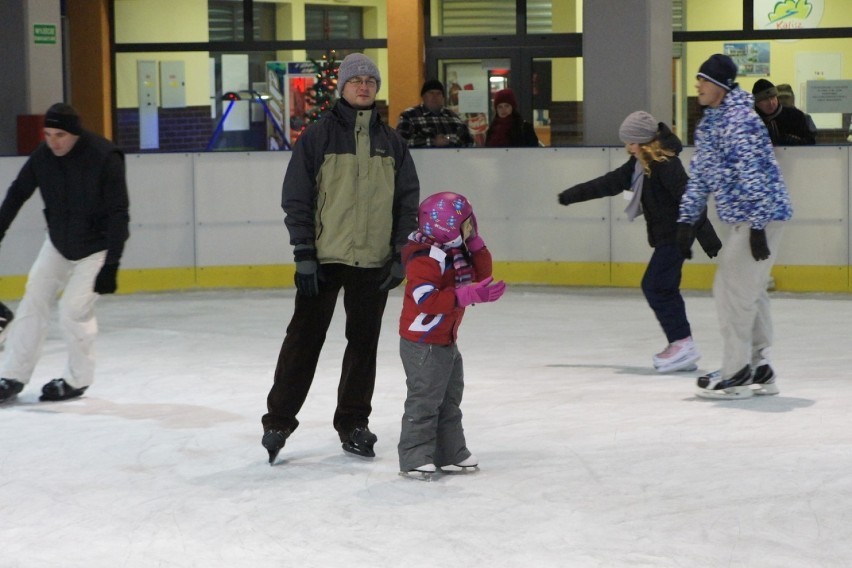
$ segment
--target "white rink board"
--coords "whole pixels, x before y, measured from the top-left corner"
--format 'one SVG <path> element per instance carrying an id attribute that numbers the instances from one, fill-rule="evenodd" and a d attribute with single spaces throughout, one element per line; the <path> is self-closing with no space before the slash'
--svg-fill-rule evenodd
<path id="1" fill-rule="evenodd" d="M 621 196 L 562 207 L 557 202 L 557 194 L 569 186 L 603 175 L 627 158 L 621 147 L 567 148 L 469 149 L 458 150 L 428 149 L 411 151 L 421 183 L 421 198 L 438 191 L 453 190 L 469 196 L 491 249 L 497 261 L 536 261 L 645 263 L 650 253 L 643 220 L 628 223 L 622 212 L 627 203 Z M 272 265 L 293 262 L 281 208 L 281 187 L 290 152 L 220 152 L 199 154 L 132 154 L 127 156 L 128 183 L 131 199 L 131 238 L 121 265 L 128 269 L 257 265 Z M 777 153 L 794 203 L 795 217 L 788 225 L 777 263 L 781 265 L 845 266 L 850 264 L 850 146 L 819 146 L 780 148 Z M 25 275 L 43 240 L 45 229 L 40 198 L 36 196 L 27 203 L 2 244 L 0 275 Z M 24 163 L 25 157 L 0 158 L 0 183 L 8 187 Z M 721 236 L 727 231 L 716 216 L 711 200 L 710 217 Z M 687 168 L 694 148 L 686 147 L 680 157 Z M 695 262 L 713 263 L 698 253 Z"/>

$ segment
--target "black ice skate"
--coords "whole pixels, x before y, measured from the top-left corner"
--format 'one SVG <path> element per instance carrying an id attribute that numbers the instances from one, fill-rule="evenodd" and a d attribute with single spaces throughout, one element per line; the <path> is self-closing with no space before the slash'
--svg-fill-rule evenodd
<path id="1" fill-rule="evenodd" d="M 267 450 L 269 454 L 269 464 L 273 465 L 281 449 L 284 447 L 286 440 L 290 433 L 288 430 L 282 430 L 270 429 L 265 432 L 262 439 L 262 444 Z"/>
<path id="2" fill-rule="evenodd" d="M 756 367 L 752 379 L 751 389 L 755 395 L 774 395 L 780 393 L 775 380 L 775 373 L 767 362 Z"/>
<path id="3" fill-rule="evenodd" d="M 24 384 L 19 381 L 12 379 L 0 378 L 0 403 L 12 400 L 14 398 L 22 391 Z"/>
<path id="4" fill-rule="evenodd" d="M 732 377 L 722 380 L 720 371 L 714 371 L 698 378 L 697 383 L 697 389 L 696 393 L 699 397 L 732 400 L 748 398 L 754 394 L 749 385 L 752 383 L 752 375 L 750 366 L 746 366 Z"/>
<path id="5" fill-rule="evenodd" d="M 62 401 L 79 397 L 86 391 L 88 387 L 75 388 L 70 385 L 62 378 L 52 380 L 43 386 L 41 395 L 39 400 L 44 401 Z"/>
<path id="6" fill-rule="evenodd" d="M 348 452 L 361 457 L 372 458 L 376 456 L 373 447 L 377 440 L 377 436 L 371 432 L 367 426 L 358 426 L 349 434 L 348 439 L 342 441 L 342 447 L 344 451 Z"/>

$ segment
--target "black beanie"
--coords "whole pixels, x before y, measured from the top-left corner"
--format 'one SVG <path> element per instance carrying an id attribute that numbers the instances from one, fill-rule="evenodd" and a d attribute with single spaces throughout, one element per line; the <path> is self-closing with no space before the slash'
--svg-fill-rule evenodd
<path id="1" fill-rule="evenodd" d="M 74 135 L 80 135 L 82 131 L 79 115 L 75 109 L 69 105 L 62 103 L 56 103 L 50 107 L 46 113 L 44 121 L 44 127 L 60 129 Z"/>
<path id="2" fill-rule="evenodd" d="M 737 85 L 735 81 L 738 69 L 736 64 L 729 56 L 721 54 L 714 54 L 706 61 L 700 67 L 697 77 L 703 78 L 712 82 L 728 91 L 732 90 Z"/>
<path id="3" fill-rule="evenodd" d="M 778 91 L 774 84 L 766 79 L 760 79 L 753 85 L 752 92 L 755 102 L 759 102 L 778 95 Z"/>
<path id="4" fill-rule="evenodd" d="M 430 79 L 425 82 L 422 87 L 420 92 L 421 96 L 428 91 L 433 90 L 439 90 L 443 93 L 445 93 L 445 89 L 443 83 L 436 79 Z"/>

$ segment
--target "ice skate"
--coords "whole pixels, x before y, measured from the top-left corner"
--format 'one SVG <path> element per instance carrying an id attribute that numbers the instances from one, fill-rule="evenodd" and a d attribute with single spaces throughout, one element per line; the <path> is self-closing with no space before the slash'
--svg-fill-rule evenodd
<path id="1" fill-rule="evenodd" d="M 377 436 L 371 432 L 367 426 L 360 426 L 351 431 L 348 438 L 342 441 L 342 447 L 344 451 L 362 457 L 371 458 L 375 457 L 374 446 L 377 440 Z"/>
<path id="2" fill-rule="evenodd" d="M 75 388 L 70 385 L 62 378 L 52 380 L 43 386 L 41 395 L 39 401 L 62 401 L 79 397 L 86 391 L 88 387 Z"/>
<path id="3" fill-rule="evenodd" d="M 431 482 L 437 471 L 436 465 L 429 463 L 407 471 L 400 471 L 399 475 L 411 479 L 422 481 Z"/>
<path id="4" fill-rule="evenodd" d="M 10 401 L 13 399 L 23 390 L 24 384 L 17 380 L 4 378 L 0 378 L 0 403 Z"/>
<path id="5" fill-rule="evenodd" d="M 724 380 L 722 380 L 720 371 L 715 371 L 698 378 L 696 395 L 700 397 L 708 398 L 734 400 L 748 398 L 754 394 L 750 387 L 752 380 L 750 367 L 746 366 L 732 377 Z"/>
<path id="6" fill-rule="evenodd" d="M 653 355 L 653 364 L 656 370 L 661 373 L 666 373 L 680 371 L 693 371 L 697 369 L 696 363 L 701 357 L 691 337 L 687 337 L 670 343 L 661 353 Z"/>
<path id="7" fill-rule="evenodd" d="M 469 457 L 455 464 L 447 465 L 440 468 L 443 473 L 454 474 L 461 474 L 474 473 L 479 471 L 478 460 L 472 453 Z"/>
<path id="8" fill-rule="evenodd" d="M 289 431 L 283 430 L 270 429 L 265 432 L 262 438 L 262 445 L 267 449 L 269 456 L 269 464 L 273 465 L 281 449 L 284 447 L 286 440 L 290 433 Z"/>
<path id="9" fill-rule="evenodd" d="M 755 395 L 774 395 L 780 393 L 775 380 L 775 373 L 769 364 L 765 361 L 755 368 L 752 379 L 752 384 L 750 388 Z"/>

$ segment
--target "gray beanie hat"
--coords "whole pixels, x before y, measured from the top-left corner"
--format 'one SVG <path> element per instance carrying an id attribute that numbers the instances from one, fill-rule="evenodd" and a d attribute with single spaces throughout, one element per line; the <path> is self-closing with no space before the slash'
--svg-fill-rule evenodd
<path id="1" fill-rule="evenodd" d="M 344 86 L 347 81 L 354 77 L 364 75 L 370 76 L 375 78 L 378 84 L 377 92 L 381 86 L 381 77 L 377 67 L 370 58 L 361 53 L 353 53 L 346 56 L 339 66 L 338 73 L 338 90 L 342 92 Z"/>
<path id="2" fill-rule="evenodd" d="M 625 144 L 634 143 L 647 143 L 653 140 L 656 136 L 658 129 L 658 122 L 652 115 L 644 111 L 636 111 L 627 116 L 622 123 L 619 129 L 619 137 Z"/>

